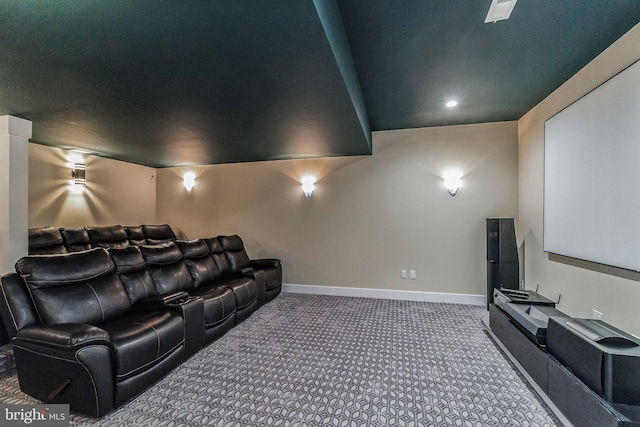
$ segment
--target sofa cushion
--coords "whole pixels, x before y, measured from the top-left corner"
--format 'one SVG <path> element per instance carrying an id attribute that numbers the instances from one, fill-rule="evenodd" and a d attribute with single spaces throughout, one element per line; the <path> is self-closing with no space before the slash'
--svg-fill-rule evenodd
<path id="1" fill-rule="evenodd" d="M 162 224 L 160 225 L 143 225 L 141 226 L 143 230 L 147 244 L 155 244 L 167 242 L 176 240 L 176 237 L 170 225 L 166 224 Z"/>
<path id="2" fill-rule="evenodd" d="M 249 258 L 244 247 L 242 240 L 238 235 L 233 235 L 231 236 L 218 236 L 218 239 L 221 245 L 228 263 L 232 270 L 239 270 L 245 267 L 249 266 Z"/>
<path id="3" fill-rule="evenodd" d="M 170 242 L 156 245 L 140 245 L 139 247 L 144 257 L 147 264 L 147 268 L 153 280 L 157 294 L 162 295 L 183 291 L 187 291 L 194 288 L 193 280 L 183 260 L 182 253 L 178 247 L 174 242 Z"/>
<path id="4" fill-rule="evenodd" d="M 112 258 L 116 266 L 117 271 L 130 299 L 132 304 L 138 301 L 152 297 L 156 295 L 156 291 L 153 280 L 146 268 L 146 263 L 141 251 L 137 246 L 130 246 L 125 248 L 110 248 L 108 251 Z"/>
<path id="5" fill-rule="evenodd" d="M 221 244 L 217 238 L 213 237 L 214 238 L 209 238 L 203 239 L 209 247 L 210 253 L 210 257 L 213 259 L 221 273 L 223 273 L 232 270 L 224 254 Z"/>
<path id="6" fill-rule="evenodd" d="M 117 381 L 128 378 L 148 369 L 160 361 L 178 347 L 184 343 L 184 325 L 182 317 L 177 313 L 166 311 L 150 312 L 131 312 L 114 320 L 101 325 L 101 328 L 108 332 L 115 352 Z"/>
<path id="7" fill-rule="evenodd" d="M 62 236 L 59 229 L 52 227 L 44 227 L 40 228 L 30 228 L 28 231 L 28 241 L 29 253 L 30 255 L 51 254 L 57 254 L 66 253 L 67 249 L 65 248 Z"/>
<path id="8" fill-rule="evenodd" d="M 227 281 L 220 285 L 230 289 L 234 295 L 236 303 L 236 309 L 240 310 L 250 305 L 257 300 L 258 294 L 258 290 L 256 280 L 245 276 L 234 280 Z"/>
<path id="9" fill-rule="evenodd" d="M 95 325 L 121 315 L 130 309 L 130 301 L 122 283 L 116 273 L 115 265 L 106 250 L 98 248 L 86 251 L 66 254 L 31 256 L 21 258 L 16 264 L 16 272 L 22 276 L 28 287 L 36 310 L 43 324 L 72 323 L 85 323 Z"/>
<path id="10" fill-rule="evenodd" d="M 126 226 L 124 227 L 128 237 L 130 245 L 137 245 L 146 244 L 146 242 L 142 226 Z"/>
<path id="11" fill-rule="evenodd" d="M 119 248 L 129 246 L 129 238 L 123 226 L 119 225 L 113 225 L 109 226 L 94 226 L 86 228 L 89 236 L 92 247 Z"/>
<path id="12" fill-rule="evenodd" d="M 63 237 L 64 243 L 66 247 L 69 252 L 76 252 L 91 249 L 91 244 L 89 236 L 87 230 L 84 228 L 61 228 L 60 231 Z"/>
<path id="13" fill-rule="evenodd" d="M 204 302 L 205 324 L 205 329 L 219 325 L 231 316 L 234 316 L 236 309 L 236 303 L 234 294 L 229 288 L 223 287 L 215 288 L 201 288 L 190 292 L 191 296 L 201 296 Z"/>
<path id="14" fill-rule="evenodd" d="M 195 287 L 206 286 L 213 284 L 220 278 L 220 272 L 214 261 L 210 256 L 208 245 L 201 239 L 190 241 L 176 241 L 177 246 L 179 247 L 183 255 L 184 261 L 193 279 Z"/>
<path id="15" fill-rule="evenodd" d="M 196 240 L 187 241 L 177 240 L 176 244 L 180 249 L 182 253 L 184 258 L 197 259 L 201 258 L 208 257 L 210 253 L 208 245 L 201 239 L 194 239 Z"/>

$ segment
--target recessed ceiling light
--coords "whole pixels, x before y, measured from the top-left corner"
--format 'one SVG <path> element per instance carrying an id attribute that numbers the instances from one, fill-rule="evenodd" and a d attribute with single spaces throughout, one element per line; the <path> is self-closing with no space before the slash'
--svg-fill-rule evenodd
<path id="1" fill-rule="evenodd" d="M 458 102 L 454 100 L 451 100 L 446 103 L 446 106 L 450 108 L 455 107 L 458 103 Z"/>

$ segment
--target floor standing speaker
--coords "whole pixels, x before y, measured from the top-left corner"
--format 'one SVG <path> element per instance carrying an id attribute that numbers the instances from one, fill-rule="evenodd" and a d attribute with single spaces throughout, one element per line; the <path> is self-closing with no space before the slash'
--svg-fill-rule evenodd
<path id="1" fill-rule="evenodd" d="M 487 218 L 486 223 L 487 257 L 487 309 L 489 304 L 493 302 L 493 289 L 502 287 L 512 289 L 518 289 L 519 285 L 519 268 L 514 218 Z"/>

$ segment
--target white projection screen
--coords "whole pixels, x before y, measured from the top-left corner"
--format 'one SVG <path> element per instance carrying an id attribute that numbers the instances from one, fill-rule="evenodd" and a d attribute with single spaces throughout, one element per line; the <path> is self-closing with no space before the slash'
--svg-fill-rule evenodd
<path id="1" fill-rule="evenodd" d="M 544 251 L 552 253 L 636 271 L 640 271 L 640 60 L 627 68 L 545 122 L 544 219 Z"/>

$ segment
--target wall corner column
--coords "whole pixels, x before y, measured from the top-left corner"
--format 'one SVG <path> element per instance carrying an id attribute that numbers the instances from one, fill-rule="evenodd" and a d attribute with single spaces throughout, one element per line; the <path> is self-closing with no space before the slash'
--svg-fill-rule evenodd
<path id="1" fill-rule="evenodd" d="M 8 115 L 0 116 L 0 269 L 0 274 L 13 271 L 15 262 L 21 257 L 28 254 L 28 144 L 32 134 L 32 125 L 31 121 Z"/>

